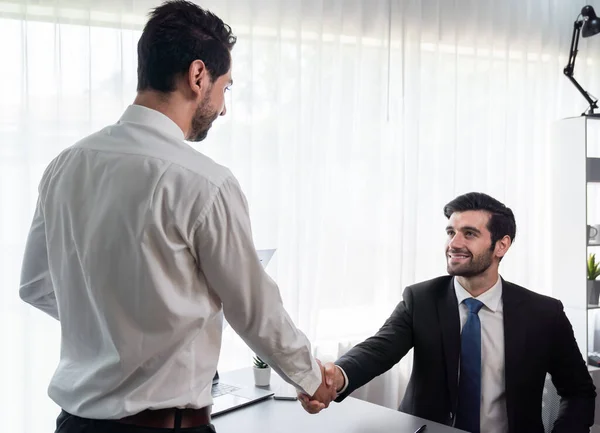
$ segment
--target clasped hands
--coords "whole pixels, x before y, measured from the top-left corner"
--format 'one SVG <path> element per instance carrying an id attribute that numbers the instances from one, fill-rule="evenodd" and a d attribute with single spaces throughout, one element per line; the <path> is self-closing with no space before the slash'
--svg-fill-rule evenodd
<path id="1" fill-rule="evenodd" d="M 343 388 L 345 379 L 339 368 L 334 364 L 329 362 L 324 365 L 318 360 L 317 361 L 321 369 L 322 377 L 322 383 L 312 397 L 302 392 L 298 392 L 298 398 L 305 410 L 311 414 L 315 414 L 328 407 L 331 402 L 337 397 L 337 393 Z"/>

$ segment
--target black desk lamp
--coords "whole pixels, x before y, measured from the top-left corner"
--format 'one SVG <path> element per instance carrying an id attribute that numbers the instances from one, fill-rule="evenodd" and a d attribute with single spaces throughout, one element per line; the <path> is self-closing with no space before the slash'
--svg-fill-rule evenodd
<path id="1" fill-rule="evenodd" d="M 600 20 L 596 15 L 592 6 L 586 4 L 582 9 L 580 14 L 574 23 L 574 27 L 573 32 L 570 50 L 569 61 L 567 65 L 564 69 L 564 73 L 570 80 L 587 101 L 590 104 L 587 111 L 581 114 L 587 116 L 600 117 L 600 115 L 593 112 L 598 108 L 597 104 L 598 100 L 593 100 L 589 93 L 585 91 L 573 76 L 575 60 L 578 50 L 578 44 L 580 32 L 584 38 L 590 37 L 600 33 Z"/>

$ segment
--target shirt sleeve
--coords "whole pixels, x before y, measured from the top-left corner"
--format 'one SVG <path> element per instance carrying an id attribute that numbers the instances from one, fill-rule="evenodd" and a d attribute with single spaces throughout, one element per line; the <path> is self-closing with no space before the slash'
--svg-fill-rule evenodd
<path id="1" fill-rule="evenodd" d="M 54 288 L 50 276 L 46 238 L 46 233 L 42 202 L 39 196 L 31 227 L 27 239 L 21 273 L 19 294 L 22 300 L 41 310 L 59 321 L 59 316 L 56 298 Z"/>
<path id="2" fill-rule="evenodd" d="M 336 365 L 336 366 L 341 372 L 344 378 L 344 384 L 342 388 L 336 393 L 339 395 L 343 394 L 346 390 L 349 384 L 348 382 L 348 378 L 346 373 L 342 367 Z"/>
<path id="3" fill-rule="evenodd" d="M 284 308 L 278 286 L 263 269 L 254 246 L 247 203 L 237 181 L 230 177 L 221 187 L 210 205 L 199 219 L 193 236 L 200 269 L 212 290 L 221 298 L 226 319 L 232 327 L 256 354 L 264 360 L 285 380 L 309 395 L 313 395 L 321 383 L 321 371 L 312 354 L 309 340 L 295 325 Z"/>

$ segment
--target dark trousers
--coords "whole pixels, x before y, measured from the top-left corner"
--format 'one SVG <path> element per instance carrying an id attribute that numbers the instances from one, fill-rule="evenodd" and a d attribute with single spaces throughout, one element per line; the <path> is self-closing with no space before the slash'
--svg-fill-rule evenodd
<path id="1" fill-rule="evenodd" d="M 57 419 L 57 427 L 55 433 L 174 433 L 178 432 L 183 433 L 217 433 L 213 425 L 207 425 L 198 427 L 173 429 L 165 428 L 155 428 L 143 427 L 106 420 L 95 420 L 77 417 L 66 412 L 62 411 Z"/>

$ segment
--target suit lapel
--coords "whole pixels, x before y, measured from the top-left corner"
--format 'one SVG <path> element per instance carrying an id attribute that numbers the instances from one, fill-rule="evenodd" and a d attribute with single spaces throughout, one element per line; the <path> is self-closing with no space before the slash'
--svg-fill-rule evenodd
<path id="1" fill-rule="evenodd" d="M 509 432 L 515 431 L 515 420 L 514 416 L 516 408 L 515 406 L 518 394 L 520 379 L 520 373 L 523 369 L 522 360 L 522 355 L 526 350 L 526 336 L 527 330 L 525 327 L 526 322 L 522 316 L 526 313 L 517 287 L 503 280 L 502 286 L 504 335 L 505 349 L 505 386 L 507 413 L 509 426 Z"/>
<path id="2" fill-rule="evenodd" d="M 450 400 L 452 407 L 452 411 L 454 414 L 456 406 L 458 389 L 458 374 L 460 346 L 460 323 L 457 299 L 455 292 L 453 279 L 450 279 L 450 283 L 441 290 L 437 303 L 437 307 L 438 315 L 441 327 L 448 385 Z"/>

